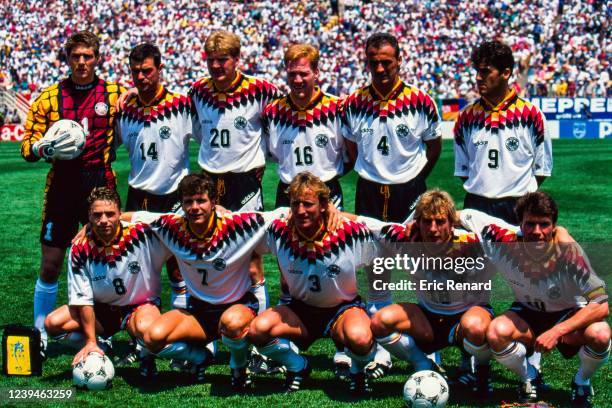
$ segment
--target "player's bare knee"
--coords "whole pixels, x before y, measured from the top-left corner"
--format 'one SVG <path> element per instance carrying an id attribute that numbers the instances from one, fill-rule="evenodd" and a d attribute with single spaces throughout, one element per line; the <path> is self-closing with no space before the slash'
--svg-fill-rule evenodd
<path id="1" fill-rule="evenodd" d="M 345 333 L 344 334 L 347 347 L 357 354 L 365 354 L 369 352 L 372 347 L 373 343 L 373 335 L 371 331 L 366 327 L 356 327 L 354 326 L 350 328 L 345 328 Z"/>
<path id="2" fill-rule="evenodd" d="M 46 316 L 44 324 L 47 334 L 51 336 L 55 336 L 61 334 L 61 328 L 63 324 L 59 317 L 54 312 Z"/>
<path id="3" fill-rule="evenodd" d="M 492 348 L 498 350 L 502 349 L 509 343 L 511 338 L 514 331 L 514 328 L 510 322 L 506 319 L 496 319 L 492 321 L 487 330 L 486 338 L 488 342 Z"/>
<path id="4" fill-rule="evenodd" d="M 242 315 L 237 314 L 233 314 L 230 316 L 225 316 L 221 318 L 220 325 L 220 332 L 227 337 L 232 338 L 238 338 L 243 337 L 245 333 L 249 327 L 250 319 Z"/>
<path id="5" fill-rule="evenodd" d="M 610 327 L 607 322 L 597 322 L 588 326 L 584 333 L 585 338 L 588 345 L 593 349 L 598 352 L 606 350 L 609 345 L 610 340 L 611 336 L 611 331 Z"/>
<path id="6" fill-rule="evenodd" d="M 394 329 L 394 316 L 390 311 L 383 309 L 374 314 L 371 319 L 371 330 L 376 337 L 383 337 L 389 335 Z"/>
<path id="7" fill-rule="evenodd" d="M 248 341 L 251 343 L 259 346 L 264 345 L 269 342 L 270 338 L 271 338 L 270 333 L 274 325 L 273 322 L 264 315 L 255 318 L 250 324 L 249 329 L 247 336 Z"/>
<path id="8" fill-rule="evenodd" d="M 144 340 L 146 348 L 152 351 L 157 351 L 163 347 L 166 343 L 166 339 L 168 338 L 168 334 L 164 327 L 160 325 L 151 325 L 148 329 L 144 334 L 143 340 Z"/>
<path id="9" fill-rule="evenodd" d="M 488 321 L 486 321 L 479 316 L 464 316 L 461 321 L 461 328 L 463 332 L 465 338 L 472 342 L 476 342 L 478 344 L 482 343 L 485 340 L 487 331 Z"/>

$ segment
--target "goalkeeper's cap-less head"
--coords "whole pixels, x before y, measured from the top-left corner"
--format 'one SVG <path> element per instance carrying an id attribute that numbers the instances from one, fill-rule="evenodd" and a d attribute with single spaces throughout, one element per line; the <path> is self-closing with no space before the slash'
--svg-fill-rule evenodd
<path id="1" fill-rule="evenodd" d="M 67 57 L 69 58 L 72 51 L 77 45 L 84 45 L 89 48 L 93 49 L 95 57 L 98 58 L 99 54 L 100 45 L 98 37 L 90 31 L 79 31 L 70 36 L 65 45 L 64 49 Z"/>
<path id="2" fill-rule="evenodd" d="M 515 63 L 511 48 L 507 45 L 499 41 L 495 40 L 496 41 L 485 41 L 473 49 L 471 56 L 471 62 L 473 67 L 477 69 L 482 64 L 491 65 L 501 72 L 502 72 L 507 68 L 512 72 Z"/>

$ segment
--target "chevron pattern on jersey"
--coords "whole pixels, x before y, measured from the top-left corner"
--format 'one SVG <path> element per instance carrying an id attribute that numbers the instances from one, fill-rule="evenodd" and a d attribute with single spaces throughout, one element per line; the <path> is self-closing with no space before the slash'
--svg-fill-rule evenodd
<path id="1" fill-rule="evenodd" d="M 435 103 L 429 95 L 418 89 L 402 83 L 390 96 L 388 100 L 379 100 L 371 85 L 362 88 L 349 96 L 346 100 L 344 107 L 346 112 L 357 117 L 363 116 L 379 118 L 380 121 L 385 122 L 387 118 L 392 118 L 398 116 L 404 116 L 409 114 L 426 116 L 430 122 L 437 122 L 438 118 Z"/>
<path id="2" fill-rule="evenodd" d="M 278 126 L 304 129 L 322 125 L 326 125 L 330 122 L 336 120 L 341 111 L 341 101 L 337 97 L 320 92 L 317 98 L 304 110 L 299 110 L 291 101 L 289 96 L 278 99 L 269 104 L 264 111 L 264 115 L 268 123 Z"/>
<path id="3" fill-rule="evenodd" d="M 528 128 L 535 135 L 536 141 L 536 145 L 540 145 L 544 140 L 544 121 L 543 116 L 537 108 L 529 102 L 515 95 L 513 98 L 509 98 L 503 103 L 493 110 L 489 110 L 484 101 L 480 100 L 464 109 L 460 114 L 455 124 L 454 131 L 456 142 L 462 145 L 467 134 L 483 129 L 494 133 L 504 129 Z"/>
<path id="4" fill-rule="evenodd" d="M 171 118 L 178 115 L 186 112 L 190 114 L 194 111 L 192 103 L 189 97 L 176 93 L 172 93 L 165 90 L 160 98 L 150 106 L 143 106 L 137 97 L 131 98 L 121 115 L 121 120 L 125 120 L 129 122 L 137 122 L 143 124 L 147 127 L 156 122 Z"/>
<path id="5" fill-rule="evenodd" d="M 220 92 L 215 89 L 212 79 L 208 78 L 202 78 L 194 83 L 189 92 L 189 97 L 193 96 L 199 100 L 203 104 L 216 109 L 222 112 L 258 101 L 276 98 L 278 94 L 276 87 L 270 83 L 264 80 L 252 77 L 239 73 L 241 78 L 235 87 L 224 92 Z"/>
<path id="6" fill-rule="evenodd" d="M 189 228 L 187 219 L 178 215 L 163 215 L 159 219 L 152 223 L 153 227 L 159 228 L 160 234 L 164 236 L 172 243 L 178 246 L 179 249 L 187 251 L 194 255 L 198 259 L 203 259 L 217 252 L 239 238 L 247 238 L 263 227 L 265 221 L 260 213 L 232 213 L 219 218 L 215 213 L 215 227 L 213 232 L 203 237 L 196 236 Z"/>
<path id="7" fill-rule="evenodd" d="M 140 223 L 137 223 L 126 226 L 122 226 L 120 234 L 110 245 L 106 246 L 102 245 L 94 237 L 91 231 L 83 238 L 74 244 L 71 253 L 71 258 L 74 273 L 81 273 L 81 268 L 85 266 L 88 261 L 94 263 L 107 264 L 111 269 L 126 256 L 131 253 L 143 243 L 146 239 L 154 236 L 154 234 L 148 225 Z"/>
<path id="8" fill-rule="evenodd" d="M 280 242 L 279 250 L 288 251 L 291 257 L 302 260 L 307 260 L 309 264 L 314 264 L 318 260 L 329 258 L 333 255 L 338 255 L 340 251 L 347 247 L 351 248 L 356 242 L 372 240 L 372 234 L 363 224 L 345 220 L 337 230 L 332 233 L 327 232 L 320 241 L 305 241 L 300 236 L 284 219 L 277 219 L 270 225 L 269 230 L 276 240 Z"/>

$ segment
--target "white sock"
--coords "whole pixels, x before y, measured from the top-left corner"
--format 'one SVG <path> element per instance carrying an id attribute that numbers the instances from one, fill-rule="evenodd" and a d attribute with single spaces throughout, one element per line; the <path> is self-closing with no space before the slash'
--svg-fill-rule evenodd
<path id="1" fill-rule="evenodd" d="M 514 341 L 508 345 L 505 349 L 499 352 L 492 351 L 494 358 L 500 363 L 518 375 L 522 380 L 533 379 L 536 377 L 536 369 L 527 361 L 526 354 L 526 348 L 522 343 Z"/>
<path id="2" fill-rule="evenodd" d="M 295 352 L 291 347 L 288 340 L 280 338 L 277 338 L 265 346 L 258 347 L 260 353 L 285 366 L 288 371 L 297 372 L 303 370 L 307 364 L 307 360 Z"/>
<path id="3" fill-rule="evenodd" d="M 534 352 L 528 357 L 528 361 L 535 369 L 539 371 L 541 367 L 541 356 L 542 356 L 540 352 Z"/>
<path id="4" fill-rule="evenodd" d="M 54 310 L 56 302 L 58 287 L 58 282 L 50 283 L 45 283 L 39 277 L 36 282 L 34 294 L 34 326 L 41 332 L 41 339 L 46 349 L 48 335 L 45 330 L 44 324 L 46 316 Z"/>
<path id="5" fill-rule="evenodd" d="M 200 364 L 205 360 L 207 351 L 205 348 L 192 345 L 185 342 L 175 342 L 167 345 L 161 350 L 155 354 L 160 357 L 169 359 L 172 358 L 190 361 L 196 364 Z"/>
<path id="6" fill-rule="evenodd" d="M 207 343 L 205 347 L 209 350 L 213 357 L 215 357 L 217 353 L 218 348 L 217 344 L 217 340 L 210 341 L 212 342 Z"/>
<path id="7" fill-rule="evenodd" d="M 596 352 L 589 347 L 585 345 L 581 347 L 578 354 L 580 363 L 579 369 L 574 378 L 574 381 L 579 385 L 590 385 L 590 378 L 594 373 L 598 369 L 608 361 L 610 353 L 610 343 L 607 349 L 603 352 L 600 353 Z"/>
<path id="8" fill-rule="evenodd" d="M 379 344 L 377 343 L 375 345 L 376 347 L 376 351 L 374 359 L 377 363 L 384 365 L 388 367 L 392 367 L 392 365 L 391 354 L 384 348 Z"/>
<path id="9" fill-rule="evenodd" d="M 248 362 L 249 353 L 248 344 L 245 337 L 234 339 L 222 336 L 222 342 L 229 348 L 230 352 L 230 368 L 234 369 L 241 368 L 246 366 Z"/>
<path id="10" fill-rule="evenodd" d="M 476 345 L 468 340 L 467 338 L 463 338 L 463 346 L 465 350 L 471 355 L 475 357 L 477 365 L 481 366 L 488 365 L 491 357 L 491 351 L 489 346 L 486 341 L 480 345 Z"/>
<path id="11" fill-rule="evenodd" d="M 265 283 L 265 279 L 260 282 L 251 286 L 250 290 L 255 296 L 258 299 L 259 305 L 258 315 L 262 313 L 269 307 L 269 297 L 267 287 Z"/>
<path id="12" fill-rule="evenodd" d="M 393 355 L 398 358 L 412 363 L 416 371 L 431 369 L 432 363 L 420 349 L 413 338 L 408 335 L 395 332 L 385 337 L 376 339 L 378 343 Z"/>
<path id="13" fill-rule="evenodd" d="M 374 344 L 373 347 L 364 355 L 360 355 L 355 353 L 351 350 L 349 348 L 345 348 L 345 354 L 351 358 L 350 373 L 355 374 L 362 372 L 367 364 L 373 360 L 376 352 L 376 348 Z"/>

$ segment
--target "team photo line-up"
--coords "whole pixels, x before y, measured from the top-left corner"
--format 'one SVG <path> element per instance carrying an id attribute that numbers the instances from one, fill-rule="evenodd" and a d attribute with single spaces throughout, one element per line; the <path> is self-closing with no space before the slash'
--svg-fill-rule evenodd
<path id="1" fill-rule="evenodd" d="M 580 366 L 571 383 L 571 406 L 592 406 L 591 375 L 607 362 L 611 344 L 605 283 L 596 276 L 582 251 L 566 230 L 558 226 L 556 201 L 537 189 L 552 172 L 552 146 L 543 114 L 508 85 L 515 65 L 510 47 L 498 41 L 485 41 L 474 48 L 472 58 L 480 98 L 460 112 L 454 127 L 455 173 L 467 192 L 460 213 L 447 192 L 427 189 L 426 180 L 442 152 L 440 118 L 432 97 L 400 79 L 401 55 L 396 37 L 386 33 L 372 34 L 365 43 L 366 65 L 372 82 L 343 99 L 322 92 L 317 85 L 319 52 L 312 44 L 291 44 L 283 57 L 290 92 L 283 96 L 272 83 L 240 72 L 240 38 L 227 31 L 216 31 L 205 40 L 206 60 L 210 76 L 198 79 L 184 96 L 162 86 L 163 57 L 156 46 L 146 42 L 133 48 L 128 59 L 135 88 L 129 90 L 98 77 L 99 39 L 83 30 L 72 35 L 64 45 L 70 76 L 42 91 L 28 113 L 21 153 L 26 161 L 46 160 L 52 164 L 46 181 L 41 234 L 41 267 L 34 294 L 34 322 L 46 350 L 49 338 L 79 345 L 74 365 L 93 352 L 103 353 L 112 334 L 126 328 L 132 339 L 132 351 L 117 364 L 139 363 L 142 377 L 155 376 L 157 357 L 172 359 L 172 366 L 192 373 L 197 381 L 204 381 L 219 339 L 230 351 L 231 386 L 240 391 L 252 388 L 252 372 L 285 372 L 285 392 L 298 391 L 312 369 L 302 352 L 319 337 L 330 336 L 338 349 L 334 357 L 336 375 L 347 380 L 352 394 L 368 394 L 372 381 L 389 373 L 391 356 L 411 362 L 415 370 L 443 371 L 437 351 L 452 344 L 462 349 L 461 371 L 452 384 L 486 398 L 493 394 L 489 363 L 493 358 L 520 377 L 519 400 L 536 402 L 546 386 L 540 370 L 540 355 L 557 347 L 566 358 L 578 354 Z M 493 268 L 471 268 L 475 280 L 494 268 L 507 280 L 516 299 L 509 310 L 495 317 L 488 299 L 451 292 L 442 297 L 436 291 L 416 290 L 418 302 L 392 304 L 389 291 L 368 289 L 366 303 L 358 296 L 356 271 L 364 266 L 370 281 L 374 258 L 401 253 L 404 244 L 436 244 L 433 255 L 446 257 L 485 256 Z M 111 164 L 120 143 L 126 147 L 130 163 L 127 198 L 123 213 Z M 275 211 L 263 212 L 261 181 L 267 158 L 278 162 L 278 180 Z M 270 307 L 261 256 L 271 252 L 277 259 L 281 277 L 281 301 Z M 352 169 L 358 173 L 354 214 L 344 213 L 340 177 Z M 68 304 L 55 309 L 59 274 L 68 248 Z M 172 287 L 172 310 L 161 314 L 159 298 L 164 264 Z M 199 144 L 198 163 L 203 172 L 189 175 L 189 139 Z M 441 282 L 452 278 L 448 272 L 419 271 Z M 72 129 L 56 138 L 61 120 L 70 120 Z M 513 251 L 511 243 L 528 243 L 529 254 Z M 559 286 L 564 296 L 549 296 L 550 284 Z M 85 143 L 70 138 L 75 129 L 85 135 Z M 538 281 L 526 276 L 537 270 Z"/>

